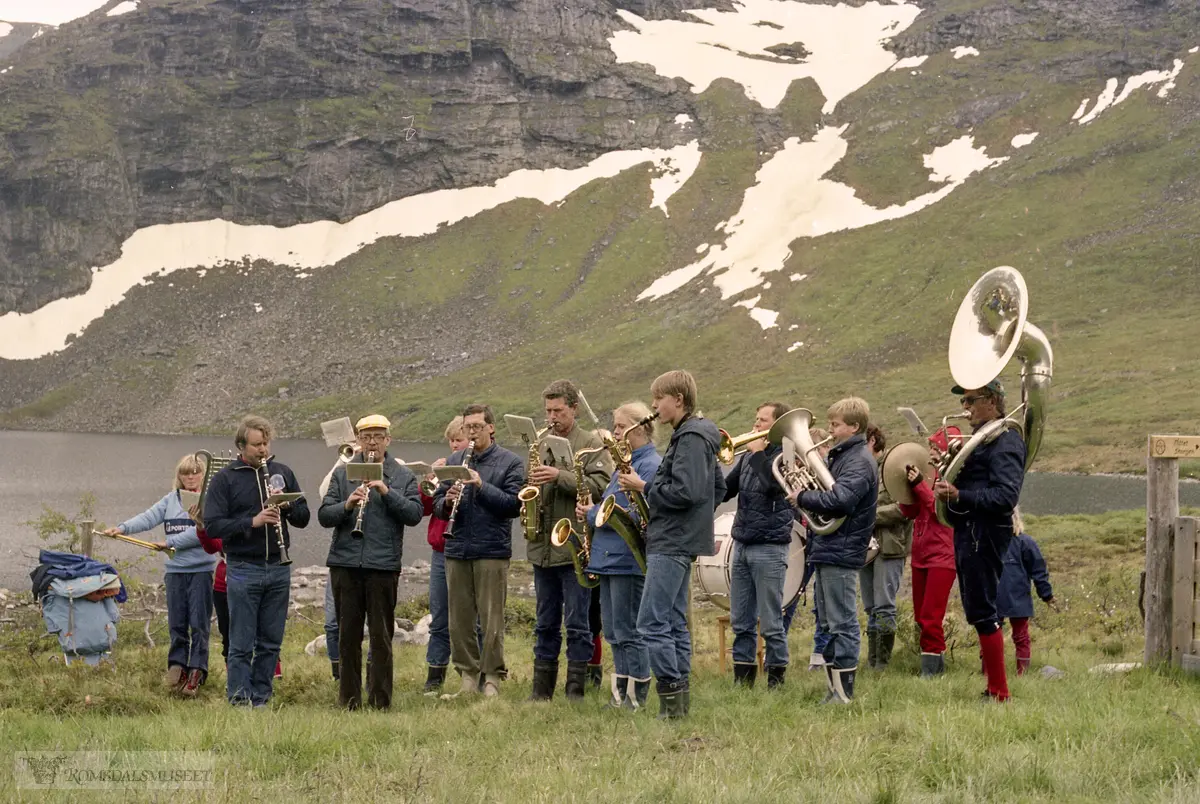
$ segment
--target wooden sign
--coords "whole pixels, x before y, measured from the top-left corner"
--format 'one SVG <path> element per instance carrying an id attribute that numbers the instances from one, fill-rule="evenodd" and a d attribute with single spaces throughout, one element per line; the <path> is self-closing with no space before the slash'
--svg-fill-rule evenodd
<path id="1" fill-rule="evenodd" d="M 1160 435 L 1151 435 L 1148 440 L 1149 456 L 1153 458 L 1200 458 L 1200 436 Z"/>

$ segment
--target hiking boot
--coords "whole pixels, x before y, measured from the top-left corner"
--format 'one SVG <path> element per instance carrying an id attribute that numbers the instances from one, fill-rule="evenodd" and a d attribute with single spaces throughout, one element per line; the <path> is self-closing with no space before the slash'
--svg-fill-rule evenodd
<path id="1" fill-rule="evenodd" d="M 584 699 L 585 683 L 588 666 L 586 662 L 578 662 L 568 661 L 564 690 L 566 697 L 573 701 L 580 701 Z"/>
<path id="2" fill-rule="evenodd" d="M 461 686 L 459 694 L 467 694 L 471 695 L 479 693 L 478 678 L 475 674 L 463 673 L 461 676 Z"/>
<path id="3" fill-rule="evenodd" d="M 186 697 L 193 698 L 198 694 L 199 686 L 204 682 L 204 674 L 202 670 L 198 669 L 192 669 L 187 675 L 186 681 L 180 692 Z"/>
<path id="4" fill-rule="evenodd" d="M 534 660 L 532 690 L 528 701 L 548 701 L 552 699 L 555 689 L 559 666 L 557 661 Z"/>
<path id="5" fill-rule="evenodd" d="M 668 681 L 658 680 L 656 689 L 660 703 L 660 710 L 656 718 L 662 720 L 684 718 L 686 714 L 683 697 L 683 681 Z"/>
<path id="6" fill-rule="evenodd" d="M 733 666 L 734 685 L 749 688 L 753 688 L 757 674 L 757 663 L 741 663 L 735 662 Z"/>
<path id="7" fill-rule="evenodd" d="M 164 677 L 163 683 L 169 692 L 181 692 L 185 685 L 187 680 L 186 668 L 176 665 L 170 665 Z"/>
<path id="8" fill-rule="evenodd" d="M 776 689 L 784 685 L 787 665 L 769 666 L 766 668 L 767 674 L 767 686 L 768 690 Z"/>
<path id="9" fill-rule="evenodd" d="M 876 669 L 881 670 L 885 669 L 890 662 L 891 657 L 893 653 L 895 642 L 895 632 L 880 632 L 878 638 L 878 651 Z"/>
<path id="10" fill-rule="evenodd" d="M 447 669 L 446 666 L 437 667 L 429 665 L 427 673 L 427 679 L 424 686 L 423 692 L 427 694 L 437 694 L 441 689 L 445 681 Z"/>
<path id="11" fill-rule="evenodd" d="M 494 697 L 498 697 L 500 693 L 499 690 L 500 679 L 499 675 L 493 674 L 487 674 L 484 676 L 483 693 L 484 697 L 489 698 Z"/>

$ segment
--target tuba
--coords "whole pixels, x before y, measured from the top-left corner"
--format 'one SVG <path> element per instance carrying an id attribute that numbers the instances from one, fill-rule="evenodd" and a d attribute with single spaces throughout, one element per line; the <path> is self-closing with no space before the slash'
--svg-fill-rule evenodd
<path id="1" fill-rule="evenodd" d="M 814 444 L 809 433 L 813 418 L 811 411 L 801 408 L 790 411 L 777 419 L 766 435 L 771 444 L 783 444 L 786 438 L 795 445 L 796 455 L 789 460 L 786 450 L 775 458 L 772 464 L 772 474 L 789 497 L 798 490 L 829 491 L 834 487 L 834 480 L 818 450 L 819 444 Z M 844 517 L 831 519 L 800 509 L 807 519 L 809 529 L 819 535 L 827 535 L 837 530 L 844 521 Z"/>
<path id="2" fill-rule="evenodd" d="M 595 574 L 587 573 L 586 568 L 590 561 L 591 537 L 586 522 L 580 522 L 580 530 L 576 531 L 570 518 L 564 517 L 557 522 L 551 531 L 550 542 L 555 547 L 567 546 L 570 551 L 575 573 L 579 584 L 585 588 L 594 588 L 599 586 L 599 579 Z M 583 460 L 584 456 L 603 451 L 605 446 L 576 451 L 574 469 L 577 486 L 577 502 L 587 505 L 591 500 L 591 493 L 586 484 L 583 471 Z"/>
<path id="3" fill-rule="evenodd" d="M 1053 350 L 1043 331 L 1028 321 L 1028 291 L 1022 275 L 1013 267 L 1001 266 L 986 272 L 969 290 L 956 315 L 949 342 L 949 364 L 954 381 L 963 388 L 982 388 L 999 376 L 1014 355 L 1021 363 L 1021 403 L 1004 417 L 985 424 L 956 450 L 948 451 L 937 466 L 939 476 L 951 485 L 976 449 L 993 441 L 1009 428 L 1017 429 L 1026 443 L 1025 470 L 1032 465 L 1041 444 L 1053 371 Z M 944 525 L 951 526 L 948 503 L 938 500 L 937 517 Z"/>
<path id="4" fill-rule="evenodd" d="M 541 492 L 539 487 L 530 483 L 519 490 L 518 497 L 521 504 L 520 520 L 526 541 L 537 541 L 541 514 Z M 541 466 L 540 450 L 542 437 L 549 431 L 550 427 L 546 427 L 536 433 L 535 439 L 529 443 L 526 472 L 527 479 L 534 469 Z"/>

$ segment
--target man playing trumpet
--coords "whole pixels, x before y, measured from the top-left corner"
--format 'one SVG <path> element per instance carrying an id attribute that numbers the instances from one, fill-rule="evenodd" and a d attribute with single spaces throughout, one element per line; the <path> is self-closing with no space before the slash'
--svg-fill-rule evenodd
<path id="1" fill-rule="evenodd" d="M 348 479 L 347 464 L 336 467 L 318 514 L 320 525 L 334 530 L 327 560 L 340 633 L 349 637 L 339 641 L 339 705 L 354 710 L 362 703 L 361 634 L 366 621 L 372 654 L 367 673 L 368 706 L 385 710 L 390 706 L 393 682 L 392 640 L 405 525 L 418 525 L 423 515 L 416 476 L 406 467 L 391 458 L 387 450 L 391 440 L 389 419 L 377 414 L 361 418 L 356 425 L 356 439 L 360 448 L 350 464 L 362 464 L 369 455 L 382 465 L 382 479 L 359 483 Z"/>

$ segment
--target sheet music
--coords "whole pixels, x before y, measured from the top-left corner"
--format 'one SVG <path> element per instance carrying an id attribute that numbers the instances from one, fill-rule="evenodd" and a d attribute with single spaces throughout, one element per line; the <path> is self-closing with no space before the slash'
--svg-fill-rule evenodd
<path id="1" fill-rule="evenodd" d="M 338 419 L 321 422 L 322 433 L 327 447 L 337 447 L 343 444 L 354 443 L 356 439 L 353 427 L 348 417 L 343 417 Z"/>
<path id="2" fill-rule="evenodd" d="M 569 442 L 566 438 L 559 436 L 549 434 L 543 437 L 543 445 L 548 452 L 554 459 L 555 465 L 561 467 L 574 465 L 574 456 Z"/>

